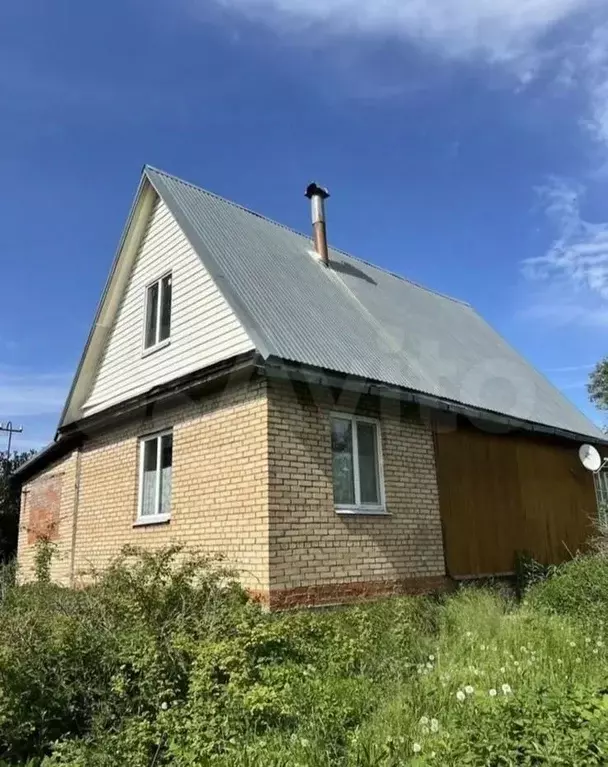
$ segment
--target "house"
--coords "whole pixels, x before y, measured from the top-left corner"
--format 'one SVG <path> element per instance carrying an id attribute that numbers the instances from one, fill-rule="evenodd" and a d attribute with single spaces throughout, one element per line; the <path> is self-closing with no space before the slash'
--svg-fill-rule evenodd
<path id="1" fill-rule="evenodd" d="M 312 239 L 158 170 L 146 166 L 53 443 L 18 472 L 22 497 L 18 558 L 25 575 L 31 571 L 36 541 L 42 536 L 57 542 L 52 576 L 63 584 L 75 584 L 84 568 L 105 566 L 127 543 L 156 549 L 175 541 L 225 555 L 240 572 L 244 585 L 271 607 L 342 602 L 363 596 L 440 589 L 453 580 L 512 573 L 517 552 L 526 551 L 545 562 L 559 562 L 584 546 L 597 512 L 593 478 L 578 462 L 580 443 L 604 444 L 604 435 L 538 372 L 520 357 L 469 305 L 434 292 L 326 245 L 324 189 L 310 185 L 314 227 Z"/>

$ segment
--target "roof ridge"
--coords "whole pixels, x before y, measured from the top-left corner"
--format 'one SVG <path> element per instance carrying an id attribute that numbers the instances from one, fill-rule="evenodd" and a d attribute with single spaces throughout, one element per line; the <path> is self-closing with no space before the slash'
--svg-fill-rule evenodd
<path id="1" fill-rule="evenodd" d="M 261 219 L 268 223 L 295 234 L 311 243 L 313 238 L 295 229 L 223 196 L 153 166 L 146 164 L 143 172 L 152 171 L 185 185 L 249 214 Z M 439 297 L 473 309 L 472 305 L 466 301 L 425 286 L 409 278 L 359 257 L 337 247 L 330 245 L 330 250 L 366 265 L 379 271 L 408 283 L 419 289 Z"/>

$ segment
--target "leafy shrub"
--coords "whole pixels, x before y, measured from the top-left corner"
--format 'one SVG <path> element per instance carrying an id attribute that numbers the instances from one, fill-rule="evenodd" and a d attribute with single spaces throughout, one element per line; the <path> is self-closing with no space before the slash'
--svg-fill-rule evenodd
<path id="1" fill-rule="evenodd" d="M 76 592 L 43 582 L 9 589 L 0 607 L 0 758 L 16 759 L 44 755 L 54 742 L 62 738 L 76 738 L 111 727 L 129 716 L 155 712 L 162 702 L 179 696 L 188 684 L 190 647 L 197 638 L 220 636 L 232 611 L 245 610 L 246 600 L 240 588 L 231 581 L 229 575 L 201 556 L 179 561 L 180 549 L 169 549 L 155 555 L 129 550 L 88 588 Z"/>
<path id="2" fill-rule="evenodd" d="M 430 765 L 496 767 L 509 765 L 608 764 L 607 637 L 600 614 L 605 608 L 603 589 L 608 563 L 603 557 L 587 557 L 560 568 L 547 580 L 531 588 L 522 606 L 491 589 L 469 588 L 445 599 L 405 598 L 340 609 L 269 615 L 248 599 L 221 563 L 172 548 L 154 554 L 130 550 L 78 592 L 43 583 L 5 587 L 0 609 L 0 762 L 22 766 L 30 758 L 29 767 L 212 767 L 392 767 Z M 587 618 L 595 601 L 592 624 Z"/>
<path id="3" fill-rule="evenodd" d="M 591 620 L 595 621 L 608 619 L 608 559 L 600 555 L 580 556 L 556 570 L 549 579 L 533 588 L 527 598 L 535 607 L 548 610 L 554 614 L 569 615 L 585 621 Z"/>

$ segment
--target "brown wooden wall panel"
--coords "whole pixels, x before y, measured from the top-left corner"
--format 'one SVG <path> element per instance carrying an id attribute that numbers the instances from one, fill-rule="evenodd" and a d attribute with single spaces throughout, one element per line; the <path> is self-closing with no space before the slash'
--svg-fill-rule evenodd
<path id="1" fill-rule="evenodd" d="M 576 443 L 566 444 L 520 435 L 498 435 L 467 427 L 436 435 L 437 466 L 447 568 L 449 574 L 455 577 L 513 572 L 516 552 L 526 551 L 543 563 L 560 563 L 585 546 L 590 535 L 597 512 L 593 477 L 579 463 Z"/>

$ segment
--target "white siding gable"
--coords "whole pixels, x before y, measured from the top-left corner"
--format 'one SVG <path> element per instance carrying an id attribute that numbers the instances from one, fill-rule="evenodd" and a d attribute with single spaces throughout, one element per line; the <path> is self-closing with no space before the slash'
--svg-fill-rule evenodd
<path id="1" fill-rule="evenodd" d="M 89 397 L 84 407 L 85 416 L 94 413 L 187 374 L 253 349 L 254 345 L 162 200 L 156 201 L 109 338 Z M 168 272 L 172 272 L 173 290 L 170 345 L 144 354 L 143 343 L 146 286 Z"/>

